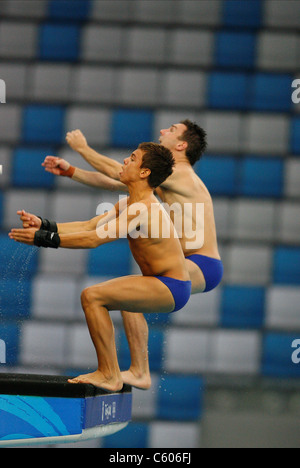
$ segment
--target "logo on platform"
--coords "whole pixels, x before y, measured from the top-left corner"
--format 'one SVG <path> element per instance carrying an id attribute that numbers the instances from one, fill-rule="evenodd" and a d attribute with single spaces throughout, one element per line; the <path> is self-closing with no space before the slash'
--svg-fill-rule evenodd
<path id="1" fill-rule="evenodd" d="M 4 341 L 0 339 L 0 364 L 6 364 L 6 345 Z"/>
<path id="2" fill-rule="evenodd" d="M 291 348 L 296 348 L 294 352 L 292 354 L 292 362 L 295 364 L 299 364 L 300 362 L 300 339 L 297 339 L 293 341 L 291 346 L 293 347 Z"/>
<path id="3" fill-rule="evenodd" d="M 6 85 L 4 80 L 0 79 L 0 103 L 6 103 Z"/>

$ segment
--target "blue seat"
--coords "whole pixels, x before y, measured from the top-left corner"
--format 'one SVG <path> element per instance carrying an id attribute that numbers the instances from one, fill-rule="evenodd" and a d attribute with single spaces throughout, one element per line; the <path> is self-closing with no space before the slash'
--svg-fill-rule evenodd
<path id="1" fill-rule="evenodd" d="M 76 0 L 76 3 L 72 0 L 51 0 L 48 4 L 48 15 L 49 19 L 58 20 L 86 21 L 90 14 L 92 4 L 91 0 Z"/>
<path id="2" fill-rule="evenodd" d="M 147 142 L 152 141 L 154 118 L 153 112 L 149 110 L 120 109 L 113 112 L 112 123 L 112 129 L 111 142 L 112 146 L 136 149 L 141 142 Z"/>
<path id="3" fill-rule="evenodd" d="M 150 368 L 151 372 L 155 371 L 160 372 L 162 369 L 163 355 L 164 339 L 165 337 L 163 331 L 156 329 L 151 329 L 150 327 L 149 332 L 148 346 L 149 352 L 149 360 Z M 118 354 L 119 363 L 121 370 L 126 370 L 130 367 L 131 361 L 129 348 L 125 332 L 121 331 L 120 338 Z"/>
<path id="4" fill-rule="evenodd" d="M 297 117 L 292 120 L 291 131 L 291 150 L 293 154 L 299 154 L 300 152 L 300 117 Z"/>
<path id="5" fill-rule="evenodd" d="M 45 171 L 45 170 L 41 165 L 46 155 L 56 154 L 54 148 L 44 147 L 39 149 L 35 148 L 20 147 L 16 149 L 14 153 L 13 174 L 12 180 L 14 186 L 21 187 L 39 187 L 52 188 L 54 184 L 55 176 Z"/>
<path id="6" fill-rule="evenodd" d="M 38 264 L 39 252 L 37 247 L 28 246 L 23 244 L 17 243 L 9 238 L 7 234 L 2 234 L 0 237 L 0 276 L 2 280 L 6 280 L 9 278 L 18 278 L 20 282 L 24 281 L 26 278 L 30 278 L 37 272 Z"/>
<path id="7" fill-rule="evenodd" d="M 1 190 L 0 188 L 0 229 L 1 229 L 3 221 L 4 204 L 4 194 Z"/>
<path id="8" fill-rule="evenodd" d="M 216 34 L 216 56 L 215 61 L 217 66 L 248 68 L 252 68 L 255 62 L 256 42 L 256 35 L 251 33 L 222 31 Z"/>
<path id="9" fill-rule="evenodd" d="M 8 321 L 1 321 L 0 328 L 0 340 L 3 340 L 5 344 L 5 364 L 11 366 L 17 365 L 19 361 L 20 347 L 20 325 L 16 323 Z"/>
<path id="10" fill-rule="evenodd" d="M 293 81 L 292 76 L 285 74 L 271 74 L 261 73 L 254 76 L 253 79 L 252 90 L 250 104 L 251 109 L 257 110 L 289 112 L 292 107 L 291 92 L 291 82 Z"/>
<path id="11" fill-rule="evenodd" d="M 58 23 L 56 24 L 51 23 L 42 25 L 40 30 L 39 53 L 39 59 L 51 61 L 67 61 L 72 62 L 77 61 L 79 57 L 80 39 L 80 27 L 74 24 L 67 24 L 67 25 Z"/>
<path id="12" fill-rule="evenodd" d="M 281 159 L 273 158 L 261 158 L 250 157 L 243 160 L 240 177 L 240 194 L 242 195 L 254 197 L 279 197 L 283 194 L 284 174 L 284 164 Z"/>
<path id="13" fill-rule="evenodd" d="M 286 247 L 279 247 L 275 250 L 274 255 L 273 278 L 275 284 L 290 285 L 300 285 L 300 248 Z"/>
<path id="14" fill-rule="evenodd" d="M 202 378 L 197 376 L 182 376 L 170 375 L 160 379 L 158 391 L 158 405 L 156 417 L 161 419 L 181 421 L 197 421 L 201 418 L 203 411 L 204 382 Z"/>
<path id="15" fill-rule="evenodd" d="M 263 375 L 270 377 L 279 377 L 300 378 L 300 364 L 293 363 L 292 355 L 295 350 L 291 347 L 294 340 L 299 339 L 299 335 L 282 333 L 269 333 L 264 337 L 263 344 L 263 350 L 262 371 Z"/>
<path id="16" fill-rule="evenodd" d="M 213 195 L 236 195 L 238 187 L 239 163 L 234 157 L 206 155 L 195 167 L 196 172 L 207 186 L 207 187 Z"/>
<path id="17" fill-rule="evenodd" d="M 102 447 L 105 448 L 148 448 L 149 429 L 149 425 L 144 423 L 130 423 L 126 428 L 119 432 L 110 436 L 104 437 Z"/>
<path id="18" fill-rule="evenodd" d="M 65 109 L 60 106 L 45 106 L 33 105 L 25 107 L 23 118 L 23 129 L 22 138 L 25 143 L 56 144 L 60 144 L 64 141 L 65 131 L 64 125 Z"/>
<path id="19" fill-rule="evenodd" d="M 245 0 L 241 1 L 231 0 L 225 0 L 223 3 L 223 25 L 231 27 L 237 27 L 260 28 L 262 21 L 262 17 L 263 9 L 262 11 L 263 2 L 260 0 Z"/>
<path id="20" fill-rule="evenodd" d="M 231 73 L 215 72 L 210 75 L 208 89 L 208 103 L 210 107 L 223 109 L 246 109 L 248 106 L 248 98 L 250 79 L 246 74 L 238 73 Z"/>
<path id="21" fill-rule="evenodd" d="M 221 324 L 223 327 L 247 329 L 250 328 L 262 328 L 264 321 L 265 297 L 265 288 L 253 287 L 225 286 L 223 292 L 221 310 Z"/>
<path id="22" fill-rule="evenodd" d="M 127 239 L 122 239 L 114 242 L 103 245 L 95 249 L 89 251 L 88 260 L 88 267 L 87 265 L 88 274 L 92 276 L 111 277 L 119 277 L 129 275 L 131 274 L 131 254 Z"/>
<path id="23" fill-rule="evenodd" d="M 29 318 L 30 314 L 31 302 L 31 281 L 28 279 L 22 279 L 9 278 L 5 279 L 0 279 L 0 313 L 1 319 L 17 319 L 15 320 L 25 319 Z"/>

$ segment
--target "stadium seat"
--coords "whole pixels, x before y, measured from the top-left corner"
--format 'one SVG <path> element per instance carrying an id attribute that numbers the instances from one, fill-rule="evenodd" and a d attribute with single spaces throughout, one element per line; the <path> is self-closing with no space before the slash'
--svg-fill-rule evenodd
<path id="1" fill-rule="evenodd" d="M 273 156 L 277 155 L 281 157 L 289 152 L 289 145 L 290 123 L 288 117 L 284 114 L 256 113 L 250 113 L 249 116 L 246 116 L 244 122 L 244 135 L 243 148 L 246 153 L 259 155 L 264 154 Z"/>
<path id="2" fill-rule="evenodd" d="M 40 149 L 36 147 L 29 148 L 27 147 L 20 147 L 15 150 L 14 155 L 13 172 L 12 183 L 17 187 L 29 187 L 52 188 L 54 184 L 54 175 L 47 172 L 45 170 L 41 165 L 46 155 L 55 153 L 54 152 L 53 148 L 41 147 Z"/>
<path id="3" fill-rule="evenodd" d="M 283 190 L 284 164 L 282 160 L 274 158 L 253 158 L 247 157 L 242 164 L 240 179 L 240 194 L 242 195 L 254 197 L 281 197 Z"/>
<path id="4" fill-rule="evenodd" d="M 300 117 L 297 117 L 293 119 L 291 125 L 291 152 L 294 154 L 299 154 L 300 152 Z"/>
<path id="5" fill-rule="evenodd" d="M 166 58 L 166 46 L 168 38 L 167 32 L 162 28 L 153 28 L 133 27 L 129 29 L 127 39 L 128 41 L 127 46 L 124 52 L 124 58 L 130 62 L 135 63 L 163 64 Z"/>
<path id="6" fill-rule="evenodd" d="M 195 376 L 167 376 L 165 377 L 161 377 L 158 392 L 158 399 L 157 418 L 166 420 L 187 421 L 197 421 L 202 417 L 203 411 L 203 399 L 205 383 L 201 377 Z"/>
<path id="7" fill-rule="evenodd" d="M 64 140 L 64 134 L 65 130 L 64 125 L 65 109 L 61 106 L 51 106 L 29 105 L 24 108 L 23 123 L 23 133 L 22 135 L 24 143 L 32 144 L 41 144 L 45 143 L 52 144 L 61 144 Z"/>
<path id="8" fill-rule="evenodd" d="M 263 286 L 267 285 L 271 281 L 272 255 L 272 249 L 269 245 L 257 244 L 252 244 L 246 245 L 234 244 L 226 249 L 226 281 L 232 285 Z"/>
<path id="9" fill-rule="evenodd" d="M 256 63 L 259 69 L 262 71 L 290 72 L 297 71 L 298 67 L 298 38 L 296 33 L 292 32 L 280 32 L 269 30 L 262 30 L 257 37 L 257 52 Z"/>
<path id="10" fill-rule="evenodd" d="M 123 239 L 100 246 L 96 249 L 89 251 L 87 271 L 90 276 L 113 276 L 117 277 L 129 275 L 131 274 L 130 265 L 131 255 L 127 239 Z"/>
<path id="11" fill-rule="evenodd" d="M 35 65 L 31 68 L 30 81 L 28 88 L 30 98 L 39 102 L 67 102 L 70 98 L 74 96 L 72 85 L 73 71 L 70 64 L 47 64 L 41 63 Z"/>
<path id="12" fill-rule="evenodd" d="M 46 23 L 41 26 L 40 32 L 39 55 L 40 60 L 55 61 L 60 62 L 58 61 L 75 62 L 79 57 L 80 35 L 80 27 L 74 24 Z"/>
<path id="13" fill-rule="evenodd" d="M 19 278 L 8 278 L 4 276 L 0 281 L 0 314 L 2 320 L 21 320 L 28 319 L 31 314 L 31 307 L 32 303 L 31 296 L 31 280 L 27 278 L 21 281 Z M 0 338 L 2 338 L 1 331 L 0 332 Z"/>
<path id="14" fill-rule="evenodd" d="M 300 249 L 291 247 L 277 247 L 274 252 L 274 256 L 273 279 L 275 284 L 290 285 L 300 285 Z"/>
<path id="15" fill-rule="evenodd" d="M 221 157 L 208 155 L 203 158 L 196 166 L 196 171 L 199 176 L 204 182 L 213 195 L 226 195 L 228 196 L 236 194 L 238 189 L 238 175 L 239 163 L 234 157 L 220 156 Z"/>
<path id="16" fill-rule="evenodd" d="M 281 330 L 295 330 L 300 329 L 300 316 L 299 312 L 300 296 L 300 289 L 296 286 L 273 286 L 268 289 L 266 299 L 266 315 L 265 324 L 267 328 Z"/>
<path id="17" fill-rule="evenodd" d="M 199 423 L 187 422 L 181 422 L 177 423 L 164 421 L 153 421 L 150 426 L 148 446 L 162 449 L 166 447 L 175 449 L 184 448 L 195 448 L 199 447 L 199 443 L 201 430 Z"/>
<path id="18" fill-rule="evenodd" d="M 16 104 L 11 104 L 7 103 L 4 105 L 0 105 L 0 118 L 1 122 L 0 131 L 0 136 L 1 144 L 9 143 L 10 144 L 16 144 L 21 138 L 22 114 L 22 107 Z"/>
<path id="19" fill-rule="evenodd" d="M 277 239 L 280 243 L 285 244 L 293 244 L 298 245 L 300 237 L 300 203 L 295 203 L 285 202 L 280 205 L 278 212 L 278 224 Z"/>
<path id="20" fill-rule="evenodd" d="M 91 0 L 76 0 L 75 4 L 72 0 L 50 0 L 48 7 L 48 19 L 55 20 L 63 20 L 82 21 L 86 21 L 89 17 L 90 12 L 92 3 Z"/>
<path id="21" fill-rule="evenodd" d="M 253 328 L 262 328 L 264 321 L 265 299 L 265 289 L 260 287 L 247 287 L 225 286 L 223 290 L 223 298 L 221 308 L 221 326 L 228 328 L 238 328 L 242 329 Z"/>
<path id="22" fill-rule="evenodd" d="M 159 102 L 159 97 L 158 93 L 159 87 L 159 80 L 160 76 L 156 69 L 135 69 L 124 67 L 118 74 L 118 85 L 116 89 L 116 94 L 115 98 L 119 105 L 128 105 L 135 106 L 133 105 L 156 106 Z"/>
<path id="23" fill-rule="evenodd" d="M 292 346 L 293 341 L 300 338 L 297 334 L 277 333 L 273 333 L 269 332 L 264 336 L 263 345 L 262 374 L 268 377 L 279 377 L 284 378 L 288 377 L 293 378 L 300 378 L 300 366 L 295 364 L 292 360 L 293 349 Z"/>
<path id="24" fill-rule="evenodd" d="M 298 28 L 298 19 L 300 15 L 300 6 L 298 0 L 289 0 L 289 2 L 275 2 L 272 0 L 266 0 L 265 5 L 265 25 L 273 27 L 280 27 L 288 29 L 291 28 Z"/>
<path id="25" fill-rule="evenodd" d="M 240 32 L 222 31 L 216 34 L 216 42 L 215 55 L 216 65 L 222 67 L 228 67 L 251 68 L 254 66 L 255 61 L 256 35 L 248 32 Z"/>
<path id="26" fill-rule="evenodd" d="M 285 164 L 285 193 L 286 197 L 296 197 L 300 198 L 300 186 L 299 182 L 300 178 L 300 160 L 296 158 L 289 158 Z"/>
<path id="27" fill-rule="evenodd" d="M 115 448 L 143 448 L 147 447 L 149 430 L 149 425 L 144 423 L 136 423 L 134 422 L 129 424 L 126 428 L 121 431 L 109 436 L 104 438 L 102 448 L 110 449 Z"/>
<path id="28" fill-rule="evenodd" d="M 220 109 L 248 109 L 248 98 L 250 83 L 251 85 L 250 79 L 247 74 L 237 73 L 231 73 L 215 72 L 210 75 L 208 89 L 209 87 L 208 98 L 208 103 L 210 107 Z"/>
<path id="29" fill-rule="evenodd" d="M 153 125 L 153 120 L 154 116 L 152 111 L 139 109 L 140 110 L 128 109 L 117 109 L 113 112 L 112 123 L 112 127 L 111 144 L 116 147 L 131 148 L 133 152 L 141 142 L 145 142 L 152 141 Z"/>
<path id="30" fill-rule="evenodd" d="M 291 93 L 291 83 L 293 79 L 292 75 L 278 74 L 263 74 L 259 73 L 254 75 L 252 88 L 253 90 L 249 105 L 250 109 L 257 110 L 284 112 L 290 111 L 292 106 Z"/>
<path id="31" fill-rule="evenodd" d="M 10 83 L 6 90 L 7 98 L 7 102 L 10 102 L 14 99 L 25 99 L 27 92 L 27 84 L 26 80 L 28 75 L 28 68 L 25 64 L 21 64 L 5 62 L 1 64 L 1 77 L 6 83 Z"/>
<path id="32" fill-rule="evenodd" d="M 104 61 L 117 62 L 122 61 L 123 48 L 122 45 L 124 40 L 122 27 L 116 26 L 110 26 L 88 24 L 82 27 L 81 36 L 80 58 L 83 62 L 88 61 L 95 61 L 100 64 Z"/>
<path id="33" fill-rule="evenodd" d="M 260 28 L 263 18 L 263 11 L 262 4 L 261 0 L 253 0 L 246 2 L 238 2 L 235 0 L 226 0 L 223 4 L 223 22 L 224 26 L 230 27 L 253 28 Z"/>
<path id="34" fill-rule="evenodd" d="M 198 71 L 192 71 L 171 70 L 163 72 L 162 76 L 162 89 L 160 99 L 160 104 L 165 104 L 171 106 L 177 105 L 180 106 L 185 106 L 194 105 L 203 106 L 206 102 L 206 93 L 207 81 L 206 74 Z"/>
<path id="35" fill-rule="evenodd" d="M 38 248 L 17 243 L 9 238 L 7 234 L 0 234 L 0 272 L 2 280 L 12 279 L 10 278 L 20 279 L 22 282 L 32 277 L 37 272 L 38 264 Z"/>
<path id="36" fill-rule="evenodd" d="M 79 65 L 73 73 L 73 86 L 72 94 L 77 101 L 88 103 L 110 103 L 114 101 L 115 97 L 115 79 L 117 72 L 111 67 L 93 66 Z"/>
<path id="37" fill-rule="evenodd" d="M 186 0 L 178 2 L 177 9 L 178 7 L 177 13 L 180 18 L 181 23 L 188 25 L 219 26 L 222 22 L 222 0 L 214 0 L 214 2 L 208 1 L 195 2 L 194 0 Z"/>
<path id="38" fill-rule="evenodd" d="M 170 51 L 166 58 L 168 64 L 181 64 L 181 66 L 187 65 L 210 66 L 213 62 L 214 36 L 212 32 L 203 30 L 198 31 L 179 29 L 175 29 L 174 31 L 170 32 L 169 37 Z"/>
<path id="39" fill-rule="evenodd" d="M 38 28 L 36 24 L 29 22 L 24 23 L 20 22 L 8 21 L 2 20 L 0 27 L 0 55 L 1 59 L 7 59 L 11 60 L 16 59 L 28 60 L 33 59 L 37 56 L 38 45 L 37 47 L 38 33 Z"/>
<path id="40" fill-rule="evenodd" d="M 264 241 L 270 242 L 276 239 L 277 235 L 276 229 L 277 213 L 277 206 L 273 201 L 244 199 L 239 199 L 232 203 L 232 214 L 230 226 L 230 237 L 233 239 L 243 241 L 243 240 Z"/>

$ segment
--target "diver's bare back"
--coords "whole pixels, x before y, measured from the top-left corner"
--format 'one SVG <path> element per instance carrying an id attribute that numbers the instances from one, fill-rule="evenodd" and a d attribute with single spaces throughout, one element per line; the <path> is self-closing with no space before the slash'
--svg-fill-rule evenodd
<path id="1" fill-rule="evenodd" d="M 204 242 L 203 246 L 194 250 L 189 249 L 186 245 L 189 241 L 185 235 L 185 229 L 182 229 L 182 236 L 180 236 L 181 245 L 185 255 L 200 254 L 215 258 L 220 259 L 217 240 L 216 228 L 213 204 L 211 196 L 207 188 L 203 182 L 198 176 L 190 165 L 184 164 L 176 165 L 172 175 L 167 180 L 158 190 L 158 194 L 162 201 L 170 206 L 178 202 L 182 207 L 185 204 L 191 204 L 194 206 L 198 203 L 204 203 L 204 226 L 202 227 L 204 231 Z M 195 214 L 195 210 L 193 210 L 193 228 L 195 231 L 197 222 Z M 170 216 L 176 227 L 176 221 L 171 211 Z"/>

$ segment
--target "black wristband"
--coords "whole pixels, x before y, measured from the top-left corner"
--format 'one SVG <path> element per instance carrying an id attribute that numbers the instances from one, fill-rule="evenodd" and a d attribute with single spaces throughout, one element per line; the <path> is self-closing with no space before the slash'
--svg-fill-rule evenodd
<path id="1" fill-rule="evenodd" d="M 57 249 L 60 245 L 60 238 L 59 234 L 56 233 L 43 230 L 38 230 L 40 231 L 36 231 L 34 239 L 34 245 L 39 247 L 52 248 L 53 248 Z"/>
<path id="2" fill-rule="evenodd" d="M 53 221 L 49 221 L 49 220 L 38 217 L 41 221 L 42 223 L 40 229 L 41 230 L 49 231 L 52 232 L 57 233 L 58 231 L 57 223 Z"/>

